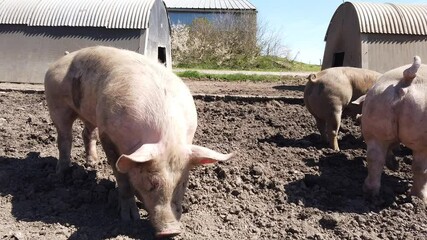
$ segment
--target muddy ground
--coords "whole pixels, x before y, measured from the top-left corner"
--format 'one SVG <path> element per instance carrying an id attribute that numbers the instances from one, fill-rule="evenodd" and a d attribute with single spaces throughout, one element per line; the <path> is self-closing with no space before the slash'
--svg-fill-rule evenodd
<path id="1" fill-rule="evenodd" d="M 199 125 L 194 142 L 224 152 L 234 151 L 238 155 L 231 161 L 216 165 L 200 167 L 192 171 L 184 203 L 184 213 L 182 219 L 185 230 L 177 239 L 427 239 L 427 212 L 426 207 L 419 199 L 405 195 L 412 182 L 410 169 L 411 161 L 410 150 L 403 147 L 397 154 L 400 167 L 398 171 L 384 170 L 381 198 L 374 201 L 366 200 L 362 193 L 362 183 L 367 174 L 365 158 L 365 146 L 358 129 L 349 118 L 343 121 L 344 131 L 340 133 L 341 152 L 330 151 L 320 140 L 313 119 L 306 110 L 301 100 L 305 80 L 261 84 L 245 83 L 200 82 L 186 81 L 196 96 L 196 103 L 199 115 Z M 27 91 L 0 90 L 0 239 L 153 239 L 153 234 L 145 212 L 140 204 L 142 220 L 130 223 L 119 222 L 116 207 L 117 201 L 114 178 L 103 154 L 94 170 L 84 166 L 80 124 L 75 124 L 75 138 L 72 155 L 75 163 L 63 181 L 54 174 L 57 158 L 56 133 L 48 114 L 43 94 L 36 91 Z M 247 97 L 205 96 L 205 94 L 245 95 Z M 275 98 L 253 98 L 248 96 L 275 96 Z"/>

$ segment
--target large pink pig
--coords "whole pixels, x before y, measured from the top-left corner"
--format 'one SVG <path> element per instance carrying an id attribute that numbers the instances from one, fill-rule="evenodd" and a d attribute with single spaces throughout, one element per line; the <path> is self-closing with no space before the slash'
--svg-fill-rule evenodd
<path id="1" fill-rule="evenodd" d="M 61 173 L 70 166 L 70 155 L 72 139 L 72 124 L 79 117 L 84 123 L 83 139 L 86 151 L 86 158 L 89 163 L 97 159 L 96 148 L 96 128 L 98 128 L 99 137 L 118 184 L 120 215 L 123 220 L 139 219 L 139 213 L 135 201 L 134 194 L 144 203 L 158 237 L 173 236 L 181 233 L 180 220 L 182 209 L 181 205 L 189 176 L 190 169 L 198 165 L 228 160 L 233 154 L 222 154 L 210 149 L 192 144 L 197 125 L 197 117 L 195 104 L 188 88 L 178 77 L 161 65 L 135 52 L 108 47 L 99 46 L 82 49 L 63 56 L 50 67 L 45 76 L 45 93 L 50 115 L 58 133 L 59 160 L 56 169 L 57 173 Z"/>
<path id="2" fill-rule="evenodd" d="M 365 94 L 368 90 L 375 82 L 380 75 L 380 73 L 370 70 L 351 67 L 336 67 L 324 70 L 316 74 L 310 74 L 304 92 L 304 102 L 307 109 L 315 118 L 317 127 L 323 139 L 329 143 L 330 147 L 335 150 L 339 150 L 338 141 L 337 137 L 341 122 L 342 115 L 350 116 L 355 118 L 357 114 L 361 113 L 361 105 L 352 105 L 351 102 Z"/>
<path id="3" fill-rule="evenodd" d="M 362 113 L 362 133 L 367 145 L 368 176 L 365 180 L 364 187 L 364 191 L 372 196 L 378 195 L 381 183 L 381 176 L 386 159 L 392 148 L 400 142 L 412 149 L 413 153 L 412 171 L 413 173 L 413 185 L 411 191 L 412 194 L 418 196 L 427 204 L 427 93 L 427 65 L 421 65 L 421 58 L 415 57 L 412 65 L 404 66 L 391 70 L 382 75 L 377 83 L 370 89 L 366 95 Z"/>

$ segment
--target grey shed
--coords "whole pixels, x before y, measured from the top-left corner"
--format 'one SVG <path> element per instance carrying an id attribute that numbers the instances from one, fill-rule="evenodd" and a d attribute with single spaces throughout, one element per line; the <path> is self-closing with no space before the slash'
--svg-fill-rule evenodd
<path id="1" fill-rule="evenodd" d="M 238 19 L 239 15 L 245 15 L 249 14 L 254 15 L 255 20 L 257 11 L 256 7 L 247 0 L 202 0 L 204 1 L 196 0 L 164 0 L 170 17 L 171 25 L 183 24 L 187 25 L 191 24 L 194 19 L 199 18 L 205 18 L 209 20 L 213 20 L 220 17 L 229 17 L 233 16 L 234 18 Z"/>
<path id="2" fill-rule="evenodd" d="M 423 61 L 427 61 L 427 4 L 409 4 L 346 2 L 338 7 L 333 16 L 330 22 L 325 38 L 326 43 L 323 60 L 322 69 L 338 66 L 348 66 L 357 67 L 374 70 L 380 72 L 384 72 L 399 66 L 407 64 L 411 62 L 414 55 L 419 55 Z"/>
<path id="3" fill-rule="evenodd" d="M 63 55 L 65 51 L 74 51 L 84 47 L 99 45 L 111 46 L 135 51 L 161 61 L 171 69 L 171 45 L 169 21 L 165 5 L 162 0 L 71 0 L 67 1 L 59 0 L 0 0 L 0 82 L 19 82 L 42 83 L 48 65 Z"/>

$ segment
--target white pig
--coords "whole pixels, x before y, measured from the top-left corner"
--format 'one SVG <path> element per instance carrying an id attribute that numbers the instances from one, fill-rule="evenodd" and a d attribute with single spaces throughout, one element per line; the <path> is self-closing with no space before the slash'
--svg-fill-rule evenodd
<path id="1" fill-rule="evenodd" d="M 364 192 L 371 196 L 375 196 L 379 194 L 381 182 L 381 176 L 386 159 L 392 148 L 397 144 L 402 143 L 413 150 L 413 160 L 412 164 L 413 182 L 411 193 L 419 197 L 427 204 L 427 89 L 427 65 L 421 65 L 421 59 L 416 56 L 412 65 L 403 66 L 389 71 L 382 75 L 376 84 L 367 93 L 365 99 L 362 114 L 362 133 L 367 145 L 367 153 L 368 175 L 364 183 Z"/>
<path id="2" fill-rule="evenodd" d="M 181 206 L 189 176 L 190 169 L 198 165 L 228 160 L 233 154 L 222 154 L 210 149 L 192 144 L 197 125 L 197 116 L 194 102 L 189 90 L 182 80 L 162 65 L 134 52 L 110 47 L 97 46 L 86 48 L 67 54 L 54 63 L 48 70 L 45 76 L 45 93 L 50 115 L 58 133 L 59 160 L 56 169 L 59 174 L 69 167 L 72 138 L 72 124 L 79 117 L 84 124 L 83 136 L 87 162 L 91 163 L 97 159 L 96 148 L 96 129 L 117 181 L 119 196 L 120 217 L 125 220 L 139 219 L 139 213 L 135 201 L 135 195 L 144 203 L 158 237 L 173 236 L 181 233 L 180 219 L 182 211 Z"/>
<path id="3" fill-rule="evenodd" d="M 304 92 L 304 103 L 309 112 L 314 116 L 317 127 L 323 139 L 329 143 L 330 147 L 335 150 L 339 150 L 338 140 L 337 137 L 340 126 L 342 114 L 356 118 L 357 113 L 361 113 L 361 105 L 351 105 L 351 102 L 365 94 L 368 90 L 375 82 L 381 73 L 365 69 L 350 67 L 337 67 L 324 70 L 316 74 L 310 74 Z"/>

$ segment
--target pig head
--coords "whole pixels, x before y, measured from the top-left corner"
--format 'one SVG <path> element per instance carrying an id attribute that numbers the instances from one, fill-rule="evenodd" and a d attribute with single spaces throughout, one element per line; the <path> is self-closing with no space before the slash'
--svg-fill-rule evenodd
<path id="1" fill-rule="evenodd" d="M 304 103 L 309 112 L 314 116 L 317 127 L 321 135 L 323 140 L 327 141 L 334 150 L 339 150 L 338 141 L 337 137 L 340 126 L 342 115 L 348 115 L 355 118 L 357 114 L 361 113 L 361 105 L 352 105 L 351 102 L 356 99 L 365 94 L 368 90 L 375 82 L 380 75 L 380 73 L 371 70 L 349 67 L 337 67 L 324 70 L 316 74 L 310 74 L 304 92 Z"/>
<path id="2" fill-rule="evenodd" d="M 158 237 L 178 235 L 181 231 L 179 220 L 183 211 L 181 206 L 189 176 L 190 169 L 199 165 L 228 160 L 233 154 L 223 154 L 204 147 L 192 144 L 197 125 L 197 114 L 193 99 L 188 88 L 177 76 L 160 64 L 134 52 L 110 47 L 97 46 L 83 49 L 67 54 L 51 65 L 45 76 L 45 93 L 50 115 L 58 133 L 59 158 L 56 170 L 59 175 L 71 165 L 70 158 L 72 135 L 72 124 L 79 117 L 84 124 L 83 137 L 86 154 L 86 161 L 89 166 L 97 160 L 96 143 L 98 136 L 115 175 L 118 187 L 120 216 L 123 220 L 139 219 L 139 213 L 135 201 L 135 195 L 144 203 Z"/>
<path id="3" fill-rule="evenodd" d="M 364 191 L 371 196 L 379 195 L 381 176 L 386 159 L 394 145 L 401 143 L 412 149 L 413 153 L 412 171 L 413 173 L 413 185 L 411 191 L 412 194 L 418 196 L 427 204 L 427 148 L 426 144 L 427 138 L 427 65 L 423 65 L 420 58 L 416 55 L 412 65 L 403 66 L 389 71 L 382 75 L 377 83 L 368 92 L 365 97 L 361 120 L 362 124 L 362 133 L 367 145 L 367 153 L 368 175 L 364 183 Z"/>

